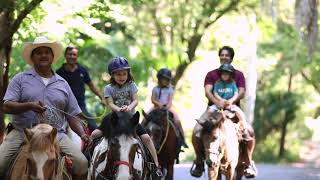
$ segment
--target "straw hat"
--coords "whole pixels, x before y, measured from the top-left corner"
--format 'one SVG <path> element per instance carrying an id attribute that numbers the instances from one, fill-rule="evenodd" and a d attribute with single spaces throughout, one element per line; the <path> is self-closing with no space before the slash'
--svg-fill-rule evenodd
<path id="1" fill-rule="evenodd" d="M 33 63 L 31 59 L 31 54 L 33 50 L 39 47 L 43 46 L 51 48 L 53 53 L 54 58 L 53 59 L 53 63 L 55 63 L 61 53 L 62 49 L 62 45 L 60 43 L 56 42 L 48 42 L 50 41 L 46 38 L 48 37 L 41 36 L 34 38 L 34 42 L 29 42 L 25 44 L 22 54 L 23 59 L 30 65 L 33 65 Z"/>

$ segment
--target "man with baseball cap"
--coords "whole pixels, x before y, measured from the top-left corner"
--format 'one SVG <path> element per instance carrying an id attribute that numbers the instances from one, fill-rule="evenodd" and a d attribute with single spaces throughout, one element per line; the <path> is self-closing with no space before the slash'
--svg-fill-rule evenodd
<path id="1" fill-rule="evenodd" d="M 0 147 L 0 177 L 4 176 L 9 164 L 13 160 L 14 156 L 18 151 L 24 139 L 23 128 L 31 128 L 40 122 L 39 117 L 43 116 L 51 126 L 55 127 L 58 131 L 58 140 L 61 151 L 72 159 L 73 163 L 72 172 L 76 177 L 76 179 L 86 179 L 88 164 L 87 160 L 78 147 L 75 147 L 70 139 L 66 136 L 66 128 L 69 122 L 70 127 L 87 143 L 91 143 L 91 139 L 86 135 L 78 118 L 76 118 L 81 112 L 76 100 L 67 82 L 52 70 L 52 64 L 56 62 L 62 50 L 62 45 L 57 42 L 51 42 L 45 37 L 42 36 L 35 38 L 34 42 L 25 44 L 22 55 L 23 59 L 33 68 L 24 72 L 15 75 L 9 84 L 3 100 L 3 109 L 5 113 L 12 114 L 12 121 L 13 129 L 7 135 Z M 57 111 L 49 111 L 49 109 Z"/>

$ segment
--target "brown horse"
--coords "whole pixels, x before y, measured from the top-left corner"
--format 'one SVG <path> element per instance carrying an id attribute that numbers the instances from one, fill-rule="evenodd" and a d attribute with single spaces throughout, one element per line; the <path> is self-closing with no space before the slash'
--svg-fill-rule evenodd
<path id="1" fill-rule="evenodd" d="M 57 141 L 56 142 L 57 129 L 47 124 L 39 124 L 31 129 L 24 129 L 25 138 L 25 142 L 17 156 L 12 167 L 11 172 L 9 176 L 11 180 L 25 180 L 29 179 L 34 180 L 38 179 L 45 180 L 57 180 L 62 179 L 62 170 L 59 163 L 59 147 Z"/>
<path id="2" fill-rule="evenodd" d="M 234 123 L 229 119 L 228 119 L 220 112 L 215 112 L 208 118 L 204 123 L 200 121 L 198 122 L 204 127 L 203 130 L 202 139 L 205 149 L 205 155 L 206 163 L 208 167 L 208 176 L 210 180 L 221 179 L 221 174 L 225 175 L 227 180 L 232 180 L 235 174 L 235 170 L 238 162 L 239 152 L 239 135 Z"/>
<path id="3" fill-rule="evenodd" d="M 106 131 L 102 140 L 99 144 L 95 147 L 89 170 L 89 179 L 94 180 L 102 180 L 106 179 L 119 180 L 140 180 L 144 179 L 146 175 L 147 167 L 144 160 L 145 154 L 143 150 L 142 146 L 139 142 L 135 137 L 135 128 L 139 121 L 139 112 L 136 112 L 133 116 L 128 113 L 113 113 L 107 116 L 106 124 L 108 124 Z"/>
<path id="4" fill-rule="evenodd" d="M 169 118 L 169 111 L 165 109 L 156 109 L 147 114 L 143 110 L 143 114 L 145 119 L 142 125 L 144 126 L 151 138 L 156 148 L 160 166 L 162 167 L 162 171 L 165 172 L 164 175 L 166 180 L 172 180 L 174 172 L 174 163 L 177 158 L 177 138 L 175 128 L 173 122 Z"/>

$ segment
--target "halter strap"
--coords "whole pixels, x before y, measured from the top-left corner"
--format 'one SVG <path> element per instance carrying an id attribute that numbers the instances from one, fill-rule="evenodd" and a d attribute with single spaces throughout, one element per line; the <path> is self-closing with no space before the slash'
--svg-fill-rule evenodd
<path id="1" fill-rule="evenodd" d="M 130 165 L 130 163 L 126 161 L 116 161 L 112 164 L 115 166 L 124 165 L 128 166 L 130 171 L 132 170 L 132 165 Z"/>

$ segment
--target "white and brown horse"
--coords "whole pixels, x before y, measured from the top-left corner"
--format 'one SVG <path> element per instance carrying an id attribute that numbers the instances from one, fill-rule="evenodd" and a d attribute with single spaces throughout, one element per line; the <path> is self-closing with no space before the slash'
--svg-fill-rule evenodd
<path id="1" fill-rule="evenodd" d="M 238 163 L 239 151 L 239 134 L 237 129 L 233 121 L 227 118 L 220 112 L 214 112 L 211 116 L 206 116 L 210 118 L 204 123 L 200 123 L 204 127 L 202 136 L 202 140 L 204 145 L 205 151 L 205 155 L 206 163 L 208 167 L 208 176 L 210 180 L 221 179 L 221 174 L 225 175 L 227 180 L 232 180 L 235 174 L 235 170 Z"/>
<path id="2" fill-rule="evenodd" d="M 62 179 L 62 170 L 59 165 L 59 146 L 56 137 L 57 133 L 57 129 L 47 124 L 39 124 L 31 129 L 24 129 L 25 138 L 25 142 L 17 156 L 12 167 L 8 177 L 12 180 L 57 180 Z"/>
<path id="3" fill-rule="evenodd" d="M 139 112 L 136 112 L 133 116 L 126 113 L 113 113 L 107 116 L 108 125 L 105 133 L 103 131 L 104 136 L 102 141 L 95 147 L 89 170 L 89 177 L 93 180 L 105 179 L 120 180 L 139 180 L 144 179 L 146 168 L 143 157 L 144 155 L 143 149 L 140 143 L 135 137 L 135 128 L 139 121 Z"/>

